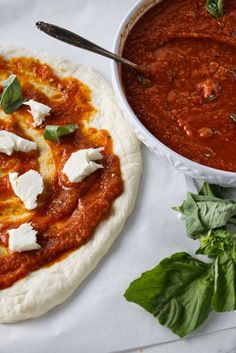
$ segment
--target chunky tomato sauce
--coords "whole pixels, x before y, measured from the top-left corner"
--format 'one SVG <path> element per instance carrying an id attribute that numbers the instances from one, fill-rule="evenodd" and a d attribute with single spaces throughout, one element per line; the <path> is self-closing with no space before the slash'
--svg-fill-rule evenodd
<path id="1" fill-rule="evenodd" d="M 91 94 L 90 89 L 72 76 L 60 80 L 49 66 L 29 58 L 16 58 L 7 62 L 2 59 L 0 61 L 0 76 L 1 80 L 6 78 L 13 73 L 17 75 L 23 89 L 23 96 L 27 99 L 34 99 L 49 106 L 53 109 L 42 127 L 36 129 L 42 136 L 46 124 L 60 125 L 77 123 L 79 127 L 73 134 L 60 138 L 60 142 L 44 141 L 49 145 L 55 170 L 50 179 L 44 180 L 45 188 L 44 193 L 38 197 L 38 207 L 17 221 L 12 216 L 8 218 L 3 216 L 6 212 L 6 200 L 14 194 L 8 179 L 8 173 L 13 171 L 21 174 L 31 169 L 40 170 L 40 150 L 27 153 L 16 152 L 10 157 L 0 152 L 0 256 L 0 288 L 6 288 L 31 272 L 59 260 L 71 251 L 75 250 L 90 239 L 99 223 L 110 214 L 113 202 L 123 192 L 123 182 L 121 174 L 119 159 L 112 151 L 112 138 L 106 130 L 98 130 L 84 126 L 96 111 L 91 102 Z M 70 183 L 61 171 L 71 153 L 80 149 L 105 146 L 104 157 L 100 162 L 105 167 L 92 174 L 80 183 Z M 38 231 L 37 241 L 41 246 L 41 250 L 18 253 L 8 252 L 8 229 L 15 228 L 25 222 L 32 222 L 33 227 Z M 6 129 L 28 139 L 31 139 L 27 133 L 27 128 L 32 129 L 32 117 L 27 111 L 28 107 L 22 105 L 17 112 L 0 119 L 0 129 Z M 53 94 L 48 95 L 45 91 L 46 85 L 51 87 Z M 17 205 L 11 212 L 17 212 Z"/>
<path id="2" fill-rule="evenodd" d="M 219 18 L 211 17 L 205 8 L 206 0 L 162 0 L 141 17 L 128 34 L 123 51 L 123 56 L 150 70 L 151 76 L 150 82 L 139 77 L 135 71 L 127 68 L 123 68 L 122 77 L 124 87 L 129 103 L 139 119 L 157 138 L 172 149 L 184 156 L 194 161 L 214 168 L 236 172 L 236 25 L 236 0 L 224 0 L 224 16 Z"/>

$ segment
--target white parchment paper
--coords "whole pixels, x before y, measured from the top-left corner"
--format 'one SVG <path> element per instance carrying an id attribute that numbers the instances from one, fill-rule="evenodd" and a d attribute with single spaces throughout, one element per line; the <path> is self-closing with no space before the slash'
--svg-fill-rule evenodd
<path id="1" fill-rule="evenodd" d="M 183 221 L 177 219 L 176 213 L 170 209 L 182 201 L 186 193 L 185 177 L 178 173 L 158 157 L 150 153 L 143 146 L 144 171 L 135 211 L 128 221 L 121 235 L 109 253 L 94 272 L 67 302 L 40 318 L 15 324 L 0 326 L 0 353 L 20 353 L 65 353 L 99 353 L 114 352 L 174 340 L 178 338 L 156 322 L 154 318 L 139 307 L 124 300 L 123 294 L 129 283 L 143 272 L 153 267 L 164 257 L 178 251 L 186 251 L 193 253 L 198 244 L 185 236 Z M 0 24 L 1 28 L 1 44 L 8 44 L 47 51 L 63 56 L 73 61 L 92 65 L 103 73 L 108 80 L 110 76 L 109 60 L 105 59 L 53 40 L 37 30 L 34 23 L 38 20 L 44 20 L 71 29 L 107 48 L 111 48 L 115 32 L 120 21 L 126 12 L 135 2 L 134 0 L 33 0 L 1 0 Z M 236 326 L 236 312 L 218 315 L 212 315 L 198 333 L 209 332 Z"/>

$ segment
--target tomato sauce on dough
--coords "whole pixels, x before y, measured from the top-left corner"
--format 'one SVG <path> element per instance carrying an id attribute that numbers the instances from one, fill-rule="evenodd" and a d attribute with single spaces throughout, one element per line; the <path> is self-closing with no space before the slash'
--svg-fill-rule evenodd
<path id="1" fill-rule="evenodd" d="M 71 77 L 59 78 L 49 66 L 31 58 L 15 58 L 8 61 L 0 60 L 0 77 L 1 81 L 7 78 L 12 73 L 16 74 L 22 87 L 23 95 L 26 100 L 33 99 L 51 107 L 52 109 L 43 126 L 34 130 L 32 126 L 32 115 L 27 111 L 28 107 L 23 105 L 14 113 L 5 116 L 1 111 L 0 120 L 0 130 L 4 129 L 30 140 L 34 140 L 38 145 L 38 150 L 27 153 L 15 152 L 11 157 L 0 152 L 0 289 L 8 287 L 31 272 L 60 260 L 72 251 L 77 249 L 90 239 L 99 223 L 110 214 L 114 200 L 124 191 L 119 159 L 113 152 L 112 139 L 108 131 L 91 128 L 87 124 L 96 111 L 91 102 L 91 92 L 89 88 L 78 80 Z M 106 149 L 102 152 L 105 156 L 100 162 L 105 167 L 95 172 L 79 183 L 70 183 L 61 170 L 72 152 L 89 147 L 97 148 L 102 146 Z M 31 169 L 36 170 L 43 173 L 45 190 L 38 198 L 38 207 L 32 211 L 27 211 L 14 193 L 9 182 L 8 173 L 13 171 L 21 174 Z M 32 226 L 37 230 L 37 241 L 41 246 L 40 250 L 11 253 L 8 249 L 8 230 L 19 227 L 24 222 L 32 222 Z M 74 133 L 60 138 L 60 142 L 44 141 L 43 136 L 45 125 L 53 125 L 76 124 L 80 126 Z M 48 166 L 45 161 L 49 153 Z"/>
<path id="2" fill-rule="evenodd" d="M 224 15 L 218 18 L 212 17 L 205 9 L 206 0 L 162 0 L 143 15 L 135 24 L 128 35 L 123 50 L 123 56 L 141 66 L 147 67 L 151 73 L 151 78 L 150 82 L 142 78 L 133 70 L 124 67 L 122 73 L 122 80 L 128 101 L 134 112 L 146 128 L 163 143 L 180 154 L 198 163 L 223 170 L 236 172 L 236 25 L 236 0 L 224 0 Z"/>

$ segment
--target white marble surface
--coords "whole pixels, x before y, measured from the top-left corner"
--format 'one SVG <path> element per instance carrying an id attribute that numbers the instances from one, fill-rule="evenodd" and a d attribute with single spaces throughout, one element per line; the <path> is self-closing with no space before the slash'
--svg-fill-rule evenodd
<path id="1" fill-rule="evenodd" d="M 1 27 L 1 44 L 9 44 L 52 52 L 78 62 L 85 63 L 93 66 L 102 72 L 110 80 L 110 69 L 109 60 L 82 51 L 53 40 L 40 33 L 34 26 L 35 20 L 42 20 L 58 24 L 77 32 L 107 48 L 111 48 L 115 32 L 122 17 L 126 12 L 136 1 L 131 0 L 1 0 Z M 103 271 L 108 271 L 109 262 L 116 261 L 116 258 L 126 246 L 127 236 L 131 236 L 137 223 L 149 241 L 156 242 L 157 246 L 161 247 L 164 240 L 161 235 L 157 242 L 155 234 L 159 225 L 164 231 L 164 224 L 175 226 L 176 219 L 168 214 L 169 207 L 182 197 L 184 186 L 184 179 L 182 175 L 177 174 L 163 162 L 149 152 L 143 146 L 144 168 L 144 174 L 136 211 L 128 222 L 120 240 L 116 243 L 109 255 L 92 277 L 84 285 L 81 290 L 82 294 L 86 292 L 91 283 L 101 277 Z M 93 350 L 79 349 L 79 343 L 72 345 L 71 340 L 76 341 L 75 335 L 71 336 L 69 331 L 63 341 L 59 341 L 62 333 L 57 321 L 62 311 L 61 307 L 42 319 L 14 326 L 15 332 L 11 325 L 1 329 L 0 352 L 5 353 L 14 352 L 18 350 L 22 353 L 26 353 L 32 351 L 40 353 L 65 352 L 67 348 L 69 353 L 98 353 L 96 342 L 94 342 Z M 147 348 L 138 346 L 136 350 L 129 350 L 134 353 L 214 353 L 236 353 L 236 328 L 215 333 L 198 336 L 184 340 L 179 340 L 166 344 L 157 345 Z M 136 327 L 139 334 L 150 325 L 150 329 L 155 330 L 153 319 L 139 308 L 134 309 L 130 303 L 127 307 L 130 315 L 136 315 Z M 140 262 L 145 262 L 145 266 L 137 265 L 133 272 L 139 274 L 141 270 L 147 269 L 154 265 L 155 256 L 160 260 L 154 248 L 152 252 L 140 252 L 145 243 L 139 234 Z M 104 348 L 101 352 L 115 352 L 107 348 L 106 342 L 115 338 L 119 341 L 119 334 L 124 334 L 121 322 L 119 327 L 115 331 L 104 333 Z M 167 212 L 162 221 L 155 220 L 151 217 L 144 216 L 145 208 L 150 209 L 157 208 L 157 215 L 161 211 L 158 205 Z M 69 309 L 75 305 L 75 295 L 63 308 L 65 318 Z M 51 337 L 42 336 L 40 330 L 46 327 L 53 332 Z M 132 345 L 132 336 L 126 338 L 130 348 Z M 166 191 L 158 189 L 158 184 L 166 186 Z M 18 338 L 19 331 L 24 339 L 24 344 Z M 186 251 L 190 242 L 186 240 Z M 156 185 L 153 179 L 157 174 Z M 32 341 L 31 336 L 39 338 Z M 12 345 L 3 343 L 12 341 Z M 87 336 L 89 341 L 94 338 Z M 144 218 L 140 223 L 140 216 Z M 99 318 L 97 324 L 99 328 Z M 152 190 L 155 190 L 154 196 Z"/>

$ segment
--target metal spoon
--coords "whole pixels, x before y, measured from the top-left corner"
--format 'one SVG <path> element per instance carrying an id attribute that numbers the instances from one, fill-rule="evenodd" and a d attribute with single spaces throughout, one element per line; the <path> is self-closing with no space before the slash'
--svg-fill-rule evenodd
<path id="1" fill-rule="evenodd" d="M 114 60 L 119 63 L 126 65 L 140 71 L 145 71 L 136 64 L 122 57 L 110 52 L 105 49 L 86 39 L 68 30 L 52 24 L 46 23 L 41 21 L 37 21 L 36 25 L 40 30 L 53 37 L 57 39 L 67 43 L 78 47 L 98 54 Z"/>

